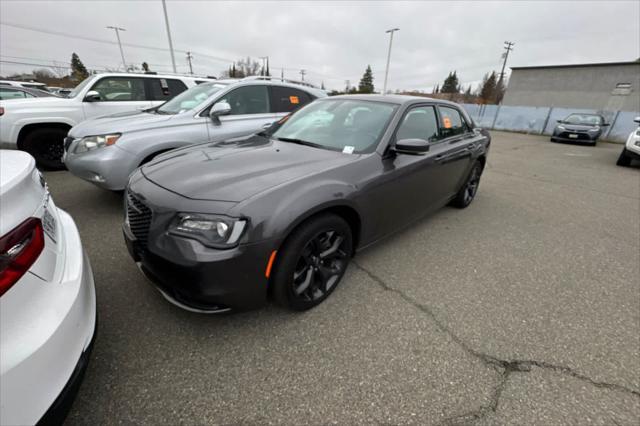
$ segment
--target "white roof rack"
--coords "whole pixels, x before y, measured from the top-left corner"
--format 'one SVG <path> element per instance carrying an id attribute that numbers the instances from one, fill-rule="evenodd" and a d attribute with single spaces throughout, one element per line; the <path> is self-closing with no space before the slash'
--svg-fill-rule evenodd
<path id="1" fill-rule="evenodd" d="M 304 86 L 318 89 L 318 87 L 314 85 L 307 82 L 280 78 L 281 77 L 269 76 L 249 76 L 241 79 L 239 81 L 257 80 L 267 80 L 280 81 L 300 85 Z"/>

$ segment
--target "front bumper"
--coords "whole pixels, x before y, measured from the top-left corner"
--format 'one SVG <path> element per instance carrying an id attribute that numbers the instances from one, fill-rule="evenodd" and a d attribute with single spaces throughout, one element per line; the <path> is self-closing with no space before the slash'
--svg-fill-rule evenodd
<path id="1" fill-rule="evenodd" d="M 238 246 L 228 249 L 216 249 L 207 247 L 195 240 L 169 234 L 167 230 L 178 211 L 197 212 L 216 212 L 222 215 L 233 203 L 199 201 L 187 199 L 158 186 L 139 175 L 134 175 L 125 195 L 129 213 L 123 228 L 124 238 L 130 254 L 143 272 L 170 301 L 183 308 L 201 312 L 217 312 L 230 309 L 244 310 L 258 308 L 266 302 L 268 280 L 265 273 L 271 252 L 277 247 L 277 241 L 269 240 L 253 243 L 241 240 Z"/>
<path id="2" fill-rule="evenodd" d="M 65 152 L 63 160 L 68 169 L 73 175 L 92 183 L 104 189 L 117 191 L 123 190 L 126 186 L 129 175 L 136 169 L 140 161 L 133 154 L 120 148 L 116 144 L 79 154 L 74 154 L 70 152 Z"/>
<path id="3" fill-rule="evenodd" d="M 562 132 L 555 132 L 551 137 L 552 140 L 557 141 L 567 142 L 588 143 L 593 143 L 597 141 L 601 134 L 600 132 L 595 133 L 575 132 L 564 131 Z"/>
<path id="4" fill-rule="evenodd" d="M 59 224 L 64 236 L 64 261 L 61 281 L 57 282 L 45 282 L 38 279 L 22 279 L 11 288 L 11 305 L 2 305 L 0 310 L 1 320 L 0 395 L 0 424 L 34 424 L 49 413 L 55 413 L 55 418 L 66 415 L 64 408 L 68 409 L 73 395 L 67 391 L 70 382 L 78 382 L 81 378 L 77 371 L 86 363 L 95 333 L 96 317 L 96 301 L 93 275 L 89 261 L 83 250 L 77 228 L 69 215 L 59 209 Z M 69 394 L 62 399 L 70 398 L 66 406 L 56 405 L 62 393 Z"/>

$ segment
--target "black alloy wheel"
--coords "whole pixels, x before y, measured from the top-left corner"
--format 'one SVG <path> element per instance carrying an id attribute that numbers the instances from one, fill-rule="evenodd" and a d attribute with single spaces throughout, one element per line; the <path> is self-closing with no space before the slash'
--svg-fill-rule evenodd
<path id="1" fill-rule="evenodd" d="M 33 130 L 25 137 L 22 148 L 34 157 L 38 166 L 47 170 L 61 170 L 65 168 L 62 159 L 64 152 L 64 141 L 67 131 L 59 128 L 42 128 Z"/>
<path id="2" fill-rule="evenodd" d="M 279 252 L 273 281 L 275 298 L 278 303 L 294 310 L 304 310 L 309 309 L 317 305 L 327 298 L 335 289 L 345 273 L 352 253 L 352 239 L 350 227 L 343 219 L 335 215 L 328 214 L 314 218 L 300 226 L 287 240 Z"/>
<path id="3" fill-rule="evenodd" d="M 451 203 L 454 207 L 463 208 L 469 206 L 475 197 L 479 186 L 481 176 L 483 169 L 482 164 L 477 160 L 472 168 L 466 181 L 460 189 L 458 193 Z"/>

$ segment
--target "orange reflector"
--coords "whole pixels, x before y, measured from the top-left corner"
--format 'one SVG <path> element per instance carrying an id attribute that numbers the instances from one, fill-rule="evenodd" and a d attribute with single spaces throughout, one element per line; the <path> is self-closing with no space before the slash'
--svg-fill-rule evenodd
<path id="1" fill-rule="evenodd" d="M 271 271 L 273 263 L 275 259 L 277 251 L 275 249 L 271 254 L 269 259 L 265 273 L 266 278 L 269 278 L 270 276 Z"/>

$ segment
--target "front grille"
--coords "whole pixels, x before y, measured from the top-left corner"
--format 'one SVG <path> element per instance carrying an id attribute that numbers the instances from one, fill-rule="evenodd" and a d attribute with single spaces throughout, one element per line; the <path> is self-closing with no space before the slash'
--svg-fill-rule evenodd
<path id="1" fill-rule="evenodd" d="M 126 208 L 129 227 L 141 248 L 146 248 L 149 229 L 152 217 L 152 212 L 145 204 L 127 190 L 126 199 Z"/>
<path id="2" fill-rule="evenodd" d="M 591 140 L 591 139 L 587 133 L 579 133 L 571 131 L 567 131 L 560 134 L 559 137 L 574 140 L 584 141 L 585 140 Z M 570 137 L 571 133 L 577 135 L 577 137 Z"/>

